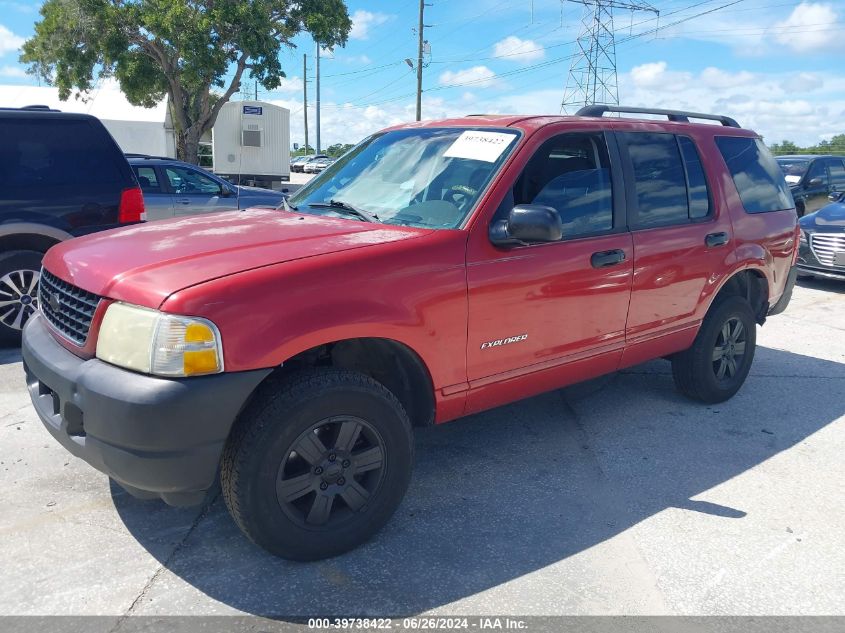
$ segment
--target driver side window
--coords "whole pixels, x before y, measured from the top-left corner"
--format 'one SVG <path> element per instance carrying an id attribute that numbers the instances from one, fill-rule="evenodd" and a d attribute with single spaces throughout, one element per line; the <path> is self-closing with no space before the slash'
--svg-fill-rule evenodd
<path id="1" fill-rule="evenodd" d="M 564 239 L 606 232 L 613 230 L 613 202 L 609 155 L 603 133 L 570 133 L 557 136 L 545 142 L 529 161 L 497 212 L 497 218 L 505 218 L 513 206 L 523 204 L 543 205 L 555 209 L 561 219 Z"/>
<path id="2" fill-rule="evenodd" d="M 221 186 L 213 179 L 191 169 L 180 167 L 168 166 L 165 171 L 169 182 L 174 192 L 178 194 L 194 194 L 217 195 L 221 194 Z"/>

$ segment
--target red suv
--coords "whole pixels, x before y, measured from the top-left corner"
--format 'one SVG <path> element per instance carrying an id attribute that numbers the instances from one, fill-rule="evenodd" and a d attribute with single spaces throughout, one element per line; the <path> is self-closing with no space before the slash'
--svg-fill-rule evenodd
<path id="1" fill-rule="evenodd" d="M 51 248 L 44 261 L 38 314 L 24 328 L 23 357 L 31 399 L 46 428 L 62 445 L 137 495 L 177 505 L 199 503 L 219 475 L 226 504 L 245 535 L 272 553 L 297 560 L 332 556 L 362 543 L 388 521 L 408 487 L 413 456 L 412 427 L 436 424 L 660 357 L 670 360 L 678 390 L 697 401 L 712 403 L 728 399 L 740 388 L 753 363 L 756 325 L 787 307 L 794 282 L 798 232 L 794 204 L 780 170 L 758 136 L 725 117 L 662 110 L 632 111 L 666 115 L 667 121 L 602 116 L 631 109 L 593 106 L 574 116 L 478 116 L 393 127 L 363 141 L 276 210 L 260 209 L 151 223 L 85 237 Z M 692 123 L 691 118 L 712 120 L 721 125 Z"/>

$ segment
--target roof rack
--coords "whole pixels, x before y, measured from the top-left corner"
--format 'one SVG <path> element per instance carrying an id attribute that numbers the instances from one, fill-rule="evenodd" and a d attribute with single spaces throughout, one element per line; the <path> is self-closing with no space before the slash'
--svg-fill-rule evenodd
<path id="1" fill-rule="evenodd" d="M 124 153 L 125 158 L 133 158 L 155 160 L 175 160 L 175 159 L 167 157 L 150 155 L 138 153 Z"/>
<path id="2" fill-rule="evenodd" d="M 60 110 L 54 109 L 49 106 L 45 105 L 28 105 L 21 107 L 0 107 L 0 110 L 7 111 L 32 111 L 55 112 L 61 112 Z"/>
<path id="3" fill-rule="evenodd" d="M 739 128 L 741 127 L 735 119 L 725 116 L 700 113 L 679 110 L 657 109 L 603 105 L 588 105 L 580 109 L 576 112 L 576 116 L 597 117 L 601 117 L 606 113 L 650 114 L 667 116 L 668 120 L 675 122 L 689 123 L 690 118 L 706 120 L 711 120 L 720 122 L 723 126 Z"/>

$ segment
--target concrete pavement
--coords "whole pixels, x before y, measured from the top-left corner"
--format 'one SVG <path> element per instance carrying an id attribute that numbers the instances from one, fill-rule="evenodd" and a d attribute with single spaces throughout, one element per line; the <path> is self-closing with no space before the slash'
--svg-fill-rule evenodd
<path id="1" fill-rule="evenodd" d="M 253 613 L 288 616 L 439 613 L 444 614 L 845 614 L 845 317 L 845 283 L 800 281 L 788 311 L 759 329 L 757 357 L 746 385 L 732 401 L 711 407 L 691 403 L 674 392 L 668 362 L 657 361 L 614 375 L 417 433 L 417 465 L 409 494 L 392 521 L 373 542 L 342 557 L 309 565 L 273 559 L 240 535 L 217 495 L 202 508 L 178 509 L 133 499 L 56 444 L 39 423 L 26 396 L 18 351 L 0 350 L 0 481 L 4 501 L 0 521 L 0 614 L 152 615 Z"/>

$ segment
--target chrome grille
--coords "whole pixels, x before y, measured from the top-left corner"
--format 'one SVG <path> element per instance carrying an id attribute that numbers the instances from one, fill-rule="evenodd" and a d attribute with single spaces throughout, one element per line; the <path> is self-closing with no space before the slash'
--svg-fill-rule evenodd
<path id="1" fill-rule="evenodd" d="M 70 340 L 80 346 L 85 344 L 94 314 L 100 299 L 97 295 L 81 289 L 60 279 L 45 269 L 42 269 L 39 284 L 39 293 L 38 302 L 40 310 L 53 327 Z"/>
<path id="2" fill-rule="evenodd" d="M 845 233 L 841 234 L 823 233 L 813 233 L 810 237 L 810 243 L 811 249 L 814 255 L 819 262 L 827 266 L 834 266 L 834 252 L 845 252 Z"/>

